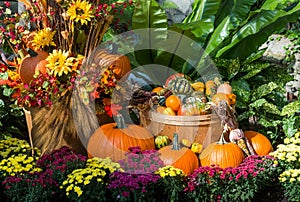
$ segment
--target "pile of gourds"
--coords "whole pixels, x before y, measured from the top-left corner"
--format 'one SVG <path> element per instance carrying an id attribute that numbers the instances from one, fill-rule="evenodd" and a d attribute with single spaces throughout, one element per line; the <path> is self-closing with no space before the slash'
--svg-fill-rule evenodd
<path id="1" fill-rule="evenodd" d="M 231 86 L 227 83 L 222 83 L 222 85 L 216 77 L 214 80 L 209 80 L 205 82 L 194 82 L 190 80 L 183 74 L 178 73 L 170 76 L 165 82 L 164 86 L 158 86 L 153 89 L 152 92 L 153 99 L 152 100 L 154 105 L 153 108 L 159 113 L 169 115 L 190 116 L 205 115 L 211 113 L 210 106 L 210 102 L 217 104 L 221 100 L 226 100 L 230 105 L 234 105 L 236 101 L 236 96 L 233 94 Z"/>

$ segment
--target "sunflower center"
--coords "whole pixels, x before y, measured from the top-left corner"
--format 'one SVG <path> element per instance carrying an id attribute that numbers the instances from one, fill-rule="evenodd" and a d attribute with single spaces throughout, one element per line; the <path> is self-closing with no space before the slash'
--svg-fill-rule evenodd
<path id="1" fill-rule="evenodd" d="M 76 15 L 80 16 L 84 14 L 85 13 L 83 9 L 79 8 L 77 8 L 76 11 Z"/>

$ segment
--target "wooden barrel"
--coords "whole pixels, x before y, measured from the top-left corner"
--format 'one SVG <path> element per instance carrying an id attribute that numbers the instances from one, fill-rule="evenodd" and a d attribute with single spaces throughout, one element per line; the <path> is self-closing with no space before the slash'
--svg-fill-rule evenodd
<path id="1" fill-rule="evenodd" d="M 217 115 L 213 114 L 194 116 L 172 116 L 159 113 L 153 111 L 149 111 L 150 120 L 151 120 L 150 124 L 147 126 L 151 133 L 156 136 L 163 135 L 168 136 L 172 141 L 174 132 L 177 132 L 179 136 L 179 142 L 183 139 L 188 139 L 191 143 L 196 142 L 202 144 L 204 149 L 210 143 L 218 141 L 222 132 L 221 122 Z"/>

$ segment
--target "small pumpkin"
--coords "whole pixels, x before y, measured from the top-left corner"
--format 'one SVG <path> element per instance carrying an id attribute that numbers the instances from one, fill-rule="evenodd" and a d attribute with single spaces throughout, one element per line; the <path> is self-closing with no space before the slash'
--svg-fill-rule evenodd
<path id="1" fill-rule="evenodd" d="M 157 112 L 162 114 L 163 112 L 166 108 L 167 107 L 161 106 L 157 106 L 156 110 Z"/>
<path id="2" fill-rule="evenodd" d="M 191 174 L 195 169 L 199 167 L 199 161 L 197 155 L 188 148 L 184 147 L 181 148 L 178 141 L 178 135 L 179 134 L 175 133 L 173 139 L 173 144 L 168 146 L 166 146 L 158 150 L 160 154 L 160 158 L 164 163 L 166 165 L 171 165 L 177 168 L 182 170 L 187 174 Z"/>
<path id="3" fill-rule="evenodd" d="M 202 151 L 203 145 L 197 142 L 193 142 L 195 143 L 192 143 L 191 147 L 191 151 L 195 152 L 193 153 L 198 153 L 198 154 Z"/>
<path id="4" fill-rule="evenodd" d="M 126 125 L 123 116 L 119 113 L 116 118 L 116 123 L 111 123 L 105 124 L 100 127 L 94 132 L 89 140 L 87 148 L 88 156 L 89 158 L 96 157 L 104 158 L 109 157 L 114 161 L 117 161 L 125 158 L 125 154 L 128 150 L 129 147 L 140 146 L 142 150 L 148 150 L 155 149 L 154 136 L 145 128 L 134 124 Z"/>
<path id="5" fill-rule="evenodd" d="M 47 52 L 39 50 L 34 51 L 30 49 L 29 49 L 28 53 L 30 53 L 25 57 L 23 58 L 20 64 L 19 70 L 19 74 L 23 83 L 30 83 L 34 78 L 36 71 L 38 71 L 43 74 L 47 73 L 46 72 L 46 66 L 48 63 L 49 62 L 45 59 L 47 58 L 49 54 Z"/>
<path id="6" fill-rule="evenodd" d="M 237 167 L 243 161 L 244 157 L 244 155 L 241 149 L 235 144 L 231 142 L 226 142 L 224 138 L 224 133 L 222 133 L 220 140 L 217 142 L 212 143 L 207 146 L 201 153 L 199 157 L 201 166 L 206 166 L 217 165 L 223 168 L 230 167 Z"/>
<path id="7" fill-rule="evenodd" d="M 171 96 L 167 97 L 165 103 L 166 107 L 172 108 L 171 109 L 175 112 L 177 112 L 179 109 L 181 105 L 181 101 L 179 97 L 175 95 L 169 95 Z"/>
<path id="8" fill-rule="evenodd" d="M 172 108 L 168 107 L 167 107 L 163 110 L 162 114 L 173 116 L 177 115 L 176 114 Z"/>
<path id="9" fill-rule="evenodd" d="M 170 89 L 174 94 L 187 95 L 191 95 L 193 93 L 193 89 L 189 81 L 186 79 L 182 77 L 178 77 L 170 82 L 169 81 L 168 89 Z"/>
<path id="10" fill-rule="evenodd" d="M 262 155 L 260 156 L 266 155 L 273 151 L 273 148 L 271 143 L 267 137 L 262 134 L 255 131 L 245 131 L 244 134 L 246 138 L 247 138 L 249 142 L 252 146 L 254 150 L 257 155 Z"/>
<path id="11" fill-rule="evenodd" d="M 184 147 L 190 148 L 191 147 L 191 143 L 190 140 L 183 138 L 181 141 L 181 145 Z"/>
<path id="12" fill-rule="evenodd" d="M 209 80 L 205 82 L 205 94 L 209 97 L 211 97 L 216 93 L 217 87 L 216 83 L 212 80 Z"/>
<path id="13" fill-rule="evenodd" d="M 160 135 L 156 137 L 155 140 L 155 144 L 157 149 L 159 149 L 170 144 L 170 138 L 169 140 L 168 136 L 162 135 Z"/>
<path id="14" fill-rule="evenodd" d="M 231 85 L 230 86 L 229 82 L 227 82 L 220 84 L 217 88 L 217 93 L 231 94 L 233 93 Z"/>
<path id="15" fill-rule="evenodd" d="M 166 88 L 169 87 L 170 82 L 171 82 L 176 79 L 179 78 L 184 78 L 185 76 L 185 75 L 181 73 L 178 73 L 174 74 L 170 76 L 166 79 L 165 85 L 164 85 Z"/>
<path id="16" fill-rule="evenodd" d="M 212 98 L 212 102 L 216 104 L 217 105 L 218 105 L 220 101 L 225 100 L 228 104 L 229 106 L 231 102 L 228 96 L 226 95 L 228 94 L 220 93 L 216 93 Z"/>
<path id="17" fill-rule="evenodd" d="M 104 50 L 100 49 L 95 54 L 94 62 L 102 67 L 109 67 L 109 69 L 112 69 L 117 80 L 121 79 L 127 72 L 131 71 L 131 66 L 129 58 L 127 56 L 119 54 L 111 54 Z"/>

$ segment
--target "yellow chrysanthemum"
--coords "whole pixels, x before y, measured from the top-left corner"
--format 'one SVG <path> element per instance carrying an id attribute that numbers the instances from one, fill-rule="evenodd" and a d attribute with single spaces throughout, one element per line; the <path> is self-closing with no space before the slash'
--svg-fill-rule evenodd
<path id="1" fill-rule="evenodd" d="M 59 51 L 55 50 L 47 57 L 48 64 L 45 66 L 51 70 L 51 74 L 52 74 L 55 76 L 62 76 L 63 74 L 67 74 L 72 71 L 73 61 L 75 58 L 69 56 L 68 52 L 67 52 L 60 50 Z"/>
<path id="2" fill-rule="evenodd" d="M 86 1 L 82 1 L 78 0 L 77 1 L 73 1 L 69 8 L 68 7 L 67 14 L 70 18 L 70 20 L 74 20 L 76 22 L 80 21 L 81 24 L 87 24 L 87 22 L 91 20 L 94 16 L 93 15 L 91 7 L 92 5 Z"/>
<path id="3" fill-rule="evenodd" d="M 51 31 L 51 29 L 50 28 L 46 28 L 41 30 L 36 33 L 32 41 L 32 45 L 37 49 L 40 49 L 45 47 L 46 46 L 54 46 L 56 45 L 53 40 L 54 34 L 55 36 L 55 31 Z"/>

